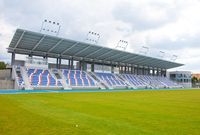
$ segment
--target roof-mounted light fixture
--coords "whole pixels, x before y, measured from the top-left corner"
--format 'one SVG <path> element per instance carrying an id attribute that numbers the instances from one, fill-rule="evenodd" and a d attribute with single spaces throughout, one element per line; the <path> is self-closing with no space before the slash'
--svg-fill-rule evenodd
<path id="1" fill-rule="evenodd" d="M 100 38 L 100 34 L 92 31 L 89 31 L 86 37 L 86 41 L 87 41 L 93 44 L 97 44 Z"/>
<path id="2" fill-rule="evenodd" d="M 140 49 L 139 53 L 146 55 L 149 51 L 149 47 L 143 46 L 142 45 L 141 51 Z"/>
<path id="3" fill-rule="evenodd" d="M 61 26 L 59 22 L 57 22 L 45 19 L 44 21 L 43 19 L 42 25 L 40 31 L 41 33 L 53 35 L 58 36 L 58 35 L 60 31 Z"/>
<path id="4" fill-rule="evenodd" d="M 170 60 L 174 62 L 175 61 L 177 60 L 178 56 L 176 55 L 172 55 L 171 59 Z"/>
<path id="5" fill-rule="evenodd" d="M 163 58 L 164 58 L 165 54 L 165 52 L 163 51 L 159 51 L 159 53 L 158 57 Z"/>
<path id="6" fill-rule="evenodd" d="M 124 40 L 119 40 L 119 42 L 118 42 L 116 47 L 114 48 L 119 49 L 121 50 L 122 49 L 125 51 L 128 45 L 128 42 Z"/>

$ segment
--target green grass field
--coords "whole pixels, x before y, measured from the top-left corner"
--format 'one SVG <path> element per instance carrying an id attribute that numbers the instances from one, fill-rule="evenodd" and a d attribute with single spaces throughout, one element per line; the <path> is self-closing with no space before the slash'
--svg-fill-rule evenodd
<path id="1" fill-rule="evenodd" d="M 172 134 L 185 135 L 200 135 L 200 90 L 159 90 L 161 91 L 152 90 L 150 91 L 141 91 L 119 92 L 108 92 L 64 93 L 24 94 L 0 95 L 0 135 L 80 135 L 131 135 L 148 134 L 152 135 L 163 134 L 174 135 Z"/>

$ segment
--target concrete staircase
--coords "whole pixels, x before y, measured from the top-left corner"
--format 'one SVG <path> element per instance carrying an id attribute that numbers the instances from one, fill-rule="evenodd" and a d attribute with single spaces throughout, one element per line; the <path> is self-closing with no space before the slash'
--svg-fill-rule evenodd
<path id="1" fill-rule="evenodd" d="M 98 84 L 98 86 L 102 89 L 114 89 L 112 87 L 107 84 L 107 83 L 103 81 L 93 72 L 88 72 L 89 76 L 95 79 Z"/>
<path id="2" fill-rule="evenodd" d="M 67 79 L 63 74 L 61 70 L 58 69 L 57 72 L 58 70 L 58 75 L 62 78 L 60 80 L 65 90 L 71 90 L 72 89 L 70 85 L 66 83 L 66 79 Z"/>
<path id="3" fill-rule="evenodd" d="M 137 87 L 133 85 L 120 74 L 115 74 L 115 75 L 118 79 L 123 81 L 127 86 L 129 88 L 137 89 Z"/>
<path id="4" fill-rule="evenodd" d="M 25 69 L 25 67 L 20 67 L 21 74 L 24 81 L 26 91 L 27 90 L 33 90 L 33 88 L 30 83 L 27 73 Z"/>

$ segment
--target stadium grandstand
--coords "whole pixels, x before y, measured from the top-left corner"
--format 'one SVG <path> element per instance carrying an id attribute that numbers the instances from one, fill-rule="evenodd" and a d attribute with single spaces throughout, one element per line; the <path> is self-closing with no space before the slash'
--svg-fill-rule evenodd
<path id="1" fill-rule="evenodd" d="M 143 55 L 105 47 L 89 43 L 72 40 L 26 30 L 22 29 L 17 29 L 8 48 L 7 47 L 8 53 L 12 54 L 11 60 L 12 70 L 12 77 L 15 81 L 15 89 L 119 89 L 160 88 L 179 88 L 183 87 L 166 77 L 166 73 L 168 69 L 182 66 L 183 64 L 147 56 Z M 23 61 L 14 59 L 16 54 L 27 55 L 27 60 Z M 48 58 L 52 58 L 56 59 L 56 63 L 53 64 L 48 62 Z M 62 60 L 69 60 L 67 65 L 62 64 Z M 78 64 L 74 65 L 75 60 Z M 37 56 L 42 58 L 33 58 Z"/>

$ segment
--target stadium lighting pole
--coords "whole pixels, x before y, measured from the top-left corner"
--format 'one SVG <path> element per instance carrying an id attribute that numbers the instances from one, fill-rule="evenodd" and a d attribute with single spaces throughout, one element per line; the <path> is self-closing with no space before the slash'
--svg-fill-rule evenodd
<path id="1" fill-rule="evenodd" d="M 127 41 L 123 40 L 119 40 L 119 42 L 118 42 L 116 47 L 114 48 L 118 49 L 116 48 L 123 49 L 125 51 L 127 49 L 128 43 Z"/>
<path id="2" fill-rule="evenodd" d="M 86 41 L 89 41 L 90 43 L 97 44 L 98 43 L 100 38 L 100 34 L 92 31 L 89 31 L 86 36 Z"/>
<path id="3" fill-rule="evenodd" d="M 173 61 L 176 61 L 178 57 L 177 55 L 172 55 L 171 59 L 169 60 Z"/>
<path id="4" fill-rule="evenodd" d="M 61 28 L 61 24 L 60 26 L 58 22 L 57 25 L 59 25 L 58 30 L 56 36 L 58 36 Z"/>
<path id="5" fill-rule="evenodd" d="M 162 58 L 165 56 L 165 52 L 161 51 L 158 52 L 160 53 L 159 57 Z"/>
<path id="6" fill-rule="evenodd" d="M 100 34 L 96 32 L 92 31 L 89 31 L 86 36 L 86 39 L 85 40 L 92 44 L 98 44 L 100 38 Z M 95 71 L 94 70 L 94 66 L 95 68 L 94 60 L 91 64 L 91 70 Z"/>
<path id="7" fill-rule="evenodd" d="M 47 31 L 49 34 L 55 34 L 55 36 L 58 36 L 59 32 L 60 32 L 61 26 L 59 22 L 57 22 L 45 19 L 42 23 L 40 31 L 42 33 L 43 31 L 45 35 Z"/>
<path id="8" fill-rule="evenodd" d="M 140 53 L 146 55 L 149 51 L 149 47 L 143 46 L 142 47 L 140 51 Z"/>
<path id="9" fill-rule="evenodd" d="M 44 22 L 48 21 L 45 19 L 46 20 L 42 21 L 42 23 L 40 31 L 41 33 L 44 25 Z"/>

